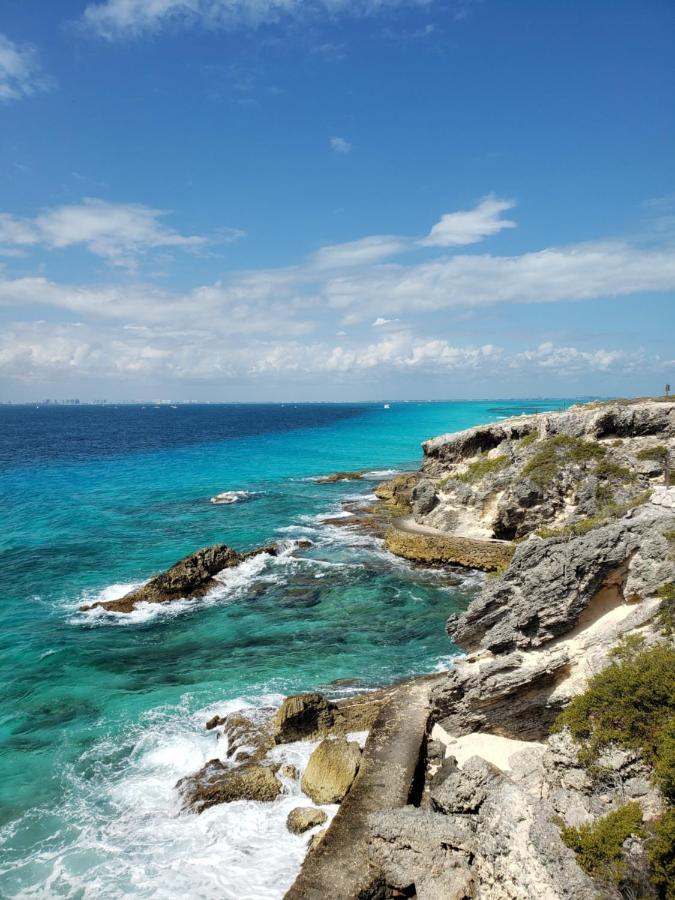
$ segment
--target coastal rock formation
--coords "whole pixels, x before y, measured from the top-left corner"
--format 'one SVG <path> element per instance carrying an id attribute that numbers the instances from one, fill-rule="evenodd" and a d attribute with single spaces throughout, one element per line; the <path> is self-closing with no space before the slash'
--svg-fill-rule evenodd
<path id="1" fill-rule="evenodd" d="M 645 835 L 667 806 L 648 760 L 635 747 L 609 744 L 590 767 L 579 755 L 587 746 L 575 742 L 567 729 L 551 734 L 553 720 L 595 677 L 616 662 L 617 644 L 623 654 L 633 647 L 670 647 L 675 596 L 675 489 L 664 482 L 664 459 L 675 447 L 675 402 L 646 401 L 579 406 L 564 413 L 514 419 L 427 441 L 422 471 L 378 487 L 378 494 L 392 509 L 412 511 L 414 520 L 405 537 L 392 536 L 390 549 L 405 550 L 417 535 L 413 526 L 432 539 L 517 539 L 512 555 L 464 612 L 448 619 L 448 635 L 468 653 L 430 684 L 430 705 L 411 702 L 422 683 L 400 688 L 401 717 L 392 725 L 383 711 L 371 731 L 356 780 L 319 847 L 310 854 L 287 900 L 314 900 L 332 893 L 348 900 L 405 895 L 428 900 L 516 900 L 541 896 L 553 900 L 585 900 L 589 897 L 657 896 L 649 875 Z M 637 818 L 620 837 L 610 868 L 583 870 L 564 829 L 597 825 L 629 808 L 634 804 Z M 407 792 L 387 793 L 399 770 L 379 754 L 384 743 L 390 751 L 405 737 L 420 755 L 408 772 Z M 425 563 L 436 561 L 427 549 Z"/>
<path id="2" fill-rule="evenodd" d="M 227 742 L 226 756 L 240 762 L 245 760 L 254 761 L 260 761 L 274 745 L 274 741 L 272 733 L 272 721 L 273 709 L 265 708 L 234 712 L 224 717 L 214 716 L 205 724 L 208 731 L 219 727 L 220 732 Z"/>
<path id="3" fill-rule="evenodd" d="M 241 554 L 224 544 L 217 544 L 199 550 L 185 557 L 170 568 L 141 587 L 116 600 L 102 601 L 81 607 L 82 611 L 98 608 L 113 612 L 127 613 L 132 612 L 138 603 L 165 603 L 175 600 L 201 597 L 218 584 L 213 577 L 223 570 L 236 566 L 252 556 L 264 553 L 276 555 L 276 546 L 265 547 L 246 554 Z"/>
<path id="4" fill-rule="evenodd" d="M 337 710 L 337 706 L 315 691 L 302 694 L 290 696 L 285 699 L 275 715 L 272 728 L 275 743 L 283 743 L 300 740 L 308 740 L 326 734 L 334 723 Z"/>
<path id="5" fill-rule="evenodd" d="M 592 516 L 611 516 L 615 508 L 634 502 L 663 477 L 665 449 L 675 452 L 675 402 L 644 401 L 637 403 L 590 404 L 559 413 L 514 418 L 431 439 L 423 444 L 424 458 L 420 474 L 414 472 L 405 491 L 391 483 L 378 486 L 377 495 L 389 500 L 397 490 L 418 523 L 465 537 L 511 539 L 522 537 L 543 526 L 554 528 L 572 526 Z"/>
<path id="6" fill-rule="evenodd" d="M 195 774 L 182 779 L 177 784 L 177 789 L 183 795 L 185 807 L 194 812 L 200 813 L 214 805 L 239 800 L 272 801 L 282 792 L 282 786 L 270 767 L 257 764 L 246 764 L 234 767 L 226 764 L 218 759 L 213 759 L 208 762 Z"/>
<path id="7" fill-rule="evenodd" d="M 486 571 L 497 571 L 507 566 L 513 552 L 511 544 L 495 541 L 479 540 L 458 536 L 448 536 L 440 534 L 429 534 L 392 527 L 386 533 L 385 546 L 392 553 L 410 560 L 428 565 L 456 565 Z"/>
<path id="8" fill-rule="evenodd" d="M 350 742 L 343 738 L 323 740 L 311 755 L 301 781 L 302 790 L 317 804 L 340 803 L 347 793 L 358 771 L 361 755 L 361 750 L 357 742 Z"/>
<path id="9" fill-rule="evenodd" d="M 324 823 L 327 819 L 327 814 L 322 810 L 312 807 L 295 807 L 289 814 L 287 818 L 287 827 L 290 832 L 294 834 L 302 834 L 308 830 Z"/>
<path id="10" fill-rule="evenodd" d="M 535 536 L 518 545 L 510 566 L 503 576 L 486 584 L 481 594 L 463 615 L 451 617 L 448 622 L 448 633 L 454 642 L 469 650 L 481 647 L 497 653 L 538 647 L 571 630 L 592 603 L 597 608 L 613 608 L 625 602 L 638 603 L 655 592 L 672 571 L 666 535 L 673 521 L 668 512 L 652 504 L 646 504 L 630 511 L 620 519 L 597 527 L 584 534 L 543 539 Z"/>

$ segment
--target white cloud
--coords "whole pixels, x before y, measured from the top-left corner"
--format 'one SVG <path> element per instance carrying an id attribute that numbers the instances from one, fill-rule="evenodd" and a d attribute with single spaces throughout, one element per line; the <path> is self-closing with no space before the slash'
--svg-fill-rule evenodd
<path id="1" fill-rule="evenodd" d="M 372 327 L 382 327 L 389 324 L 395 323 L 401 321 L 397 318 L 391 319 L 385 318 L 380 316 L 375 319 L 372 324 Z"/>
<path id="2" fill-rule="evenodd" d="M 84 24 L 106 38 L 133 37 L 172 25 L 188 26 L 198 24 L 211 28 L 258 27 L 262 25 L 287 20 L 323 17 L 376 15 L 393 8 L 427 6 L 430 0 L 101 0 L 87 5 L 83 18 Z"/>
<path id="3" fill-rule="evenodd" d="M 68 376 L 128 379 L 155 377 L 170 380 L 194 380 L 242 377 L 255 378 L 268 376 L 313 379 L 321 377 L 348 379 L 372 372 L 413 372 L 488 377 L 503 376 L 505 370 L 519 370 L 529 375 L 553 369 L 557 377 L 576 377 L 594 372 L 615 373 L 662 371 L 669 363 L 647 356 L 643 351 L 625 352 L 601 350 L 586 351 L 547 343 L 528 351 L 510 352 L 492 344 L 456 346 L 443 339 L 425 339 L 409 333 L 394 334 L 373 343 L 355 344 L 254 339 L 249 342 L 224 341 L 222 335 L 151 333 L 141 327 L 99 332 L 86 324 L 41 322 L 16 323 L 0 332 L 0 373 L 6 377 L 29 382 Z"/>
<path id="4" fill-rule="evenodd" d="M 111 203 L 86 197 L 81 203 L 44 210 L 32 219 L 21 219 L 5 213 L 0 214 L 0 244 L 22 247 L 41 245 L 51 249 L 82 246 L 111 264 L 133 267 L 140 255 L 152 250 L 174 248 L 192 250 L 204 246 L 210 239 L 200 235 L 183 235 L 165 226 L 159 220 L 167 213 L 138 204 Z M 235 229 L 218 233 L 218 240 L 233 240 L 244 234 Z"/>
<path id="5" fill-rule="evenodd" d="M 501 218 L 501 213 L 514 207 L 514 202 L 497 198 L 493 195 L 489 195 L 480 202 L 476 208 L 466 211 L 460 211 L 443 215 L 438 223 L 434 225 L 427 237 L 419 242 L 421 246 L 438 247 L 461 246 L 474 243 L 485 237 L 495 234 L 504 229 L 516 227 L 515 222 Z"/>
<path id="6" fill-rule="evenodd" d="M 351 152 L 352 148 L 352 144 L 344 138 L 337 136 L 330 137 L 331 148 L 338 154 L 347 154 Z"/>
<path id="7" fill-rule="evenodd" d="M 52 82 L 43 73 L 39 64 L 35 48 L 31 45 L 18 45 L 4 35 L 0 33 L 0 102 L 6 102 L 20 99 L 50 88 Z"/>
<path id="8" fill-rule="evenodd" d="M 310 262 L 311 267 L 316 270 L 325 270 L 371 264 L 395 255 L 407 249 L 408 244 L 405 239 L 395 236 L 381 235 L 368 237 L 358 240 L 335 245 L 325 246 L 314 254 Z"/>

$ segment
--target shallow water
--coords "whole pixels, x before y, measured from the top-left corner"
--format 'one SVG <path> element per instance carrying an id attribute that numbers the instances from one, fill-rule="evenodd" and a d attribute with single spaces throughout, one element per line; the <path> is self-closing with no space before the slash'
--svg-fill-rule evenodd
<path id="1" fill-rule="evenodd" d="M 293 880 L 307 841 L 285 831 L 285 815 L 298 802 L 297 787 L 270 807 L 246 802 L 213 808 L 200 816 L 182 815 L 174 782 L 225 750 L 203 726 L 212 712 L 268 703 L 286 693 L 317 687 L 333 692 L 372 686 L 447 665 L 454 651 L 443 631 L 448 613 L 466 607 L 481 578 L 413 568 L 387 554 L 376 539 L 320 522 L 322 517 L 339 512 L 343 499 L 369 493 L 383 476 L 418 465 L 422 439 L 513 414 L 560 407 L 560 401 L 495 401 L 484 403 L 364 405 L 0 408 L 0 682 L 0 808 L 0 897 L 28 897 L 277 898 Z M 198 547 L 221 540 L 244 550 L 275 540 L 288 541 L 280 557 L 259 556 L 221 577 L 219 587 L 203 600 L 140 608 L 129 616 L 78 612 L 80 603 L 119 596 Z M 370 469 L 368 481 L 316 484 L 315 476 L 350 469 Z M 279 750 L 289 758 L 306 759 L 307 744 Z M 246 492 L 230 503 L 209 502 L 225 492 Z M 315 545 L 299 552 L 293 541 L 308 536 Z"/>

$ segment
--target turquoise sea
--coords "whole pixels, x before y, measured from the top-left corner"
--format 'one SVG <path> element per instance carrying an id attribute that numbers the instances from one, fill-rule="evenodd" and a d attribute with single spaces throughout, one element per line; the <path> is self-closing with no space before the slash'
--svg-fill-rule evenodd
<path id="1" fill-rule="evenodd" d="M 455 650 L 443 632 L 448 613 L 465 607 L 480 583 L 480 576 L 415 568 L 388 555 L 374 538 L 320 522 L 340 510 L 343 499 L 366 494 L 389 472 L 418 466 L 422 439 L 515 414 L 561 408 L 566 401 L 536 401 L 365 404 L 54 407 L 0 407 L 0 740 L 0 897 L 277 898 L 290 884 L 304 852 L 305 839 L 287 834 L 283 822 L 298 798 L 297 790 L 274 804 L 235 803 L 195 816 L 182 813 L 174 782 L 220 752 L 215 735 L 203 729 L 212 712 L 275 702 L 284 694 L 314 687 L 337 695 L 447 666 Z M 78 612 L 82 602 L 118 596 L 200 546 L 222 541 L 243 550 L 276 540 L 288 542 L 279 558 L 259 557 L 227 575 L 217 590 L 203 600 L 142 609 L 129 616 Z M 368 481 L 318 485 L 311 477 L 347 469 L 370 469 Z M 209 498 L 226 491 L 248 492 L 238 502 L 216 506 Z M 285 758 L 301 761 L 307 748 L 289 747 Z M 311 538 L 314 547 L 298 552 L 293 540 Z"/>

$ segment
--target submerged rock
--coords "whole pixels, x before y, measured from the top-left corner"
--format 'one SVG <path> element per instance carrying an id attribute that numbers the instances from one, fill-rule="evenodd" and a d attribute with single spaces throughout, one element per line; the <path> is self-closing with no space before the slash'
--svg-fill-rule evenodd
<path id="1" fill-rule="evenodd" d="M 282 785 L 270 767 L 252 763 L 234 767 L 227 765 L 218 759 L 212 759 L 198 772 L 179 781 L 176 786 L 184 798 L 186 808 L 199 813 L 214 805 L 239 800 L 272 801 L 282 792 Z"/>
<path id="2" fill-rule="evenodd" d="M 344 737 L 331 740 L 325 740 L 312 752 L 301 782 L 302 789 L 316 804 L 338 803 L 343 799 L 350 787 L 359 767 L 362 751 L 356 742 L 348 742 Z"/>
<path id="3" fill-rule="evenodd" d="M 328 484 L 343 481 L 352 481 L 364 479 L 364 471 L 340 471 L 329 475 L 319 477 L 315 479 L 315 482 L 319 484 Z"/>
<path id="4" fill-rule="evenodd" d="M 165 572 L 152 579 L 146 584 L 117 600 L 103 601 L 81 607 L 82 611 L 99 608 L 114 612 L 129 613 L 140 603 L 164 603 L 181 599 L 188 599 L 201 597 L 217 584 L 213 577 L 223 570 L 236 566 L 250 557 L 263 553 L 276 555 L 276 546 L 264 547 L 245 554 L 241 554 L 224 544 L 216 544 L 199 550 L 187 556 L 175 564 Z"/>
<path id="5" fill-rule="evenodd" d="M 327 814 L 323 810 L 312 807 L 295 807 L 289 814 L 287 818 L 287 827 L 290 832 L 297 835 L 302 834 L 308 830 L 324 823 L 327 819 Z"/>

